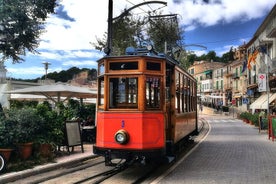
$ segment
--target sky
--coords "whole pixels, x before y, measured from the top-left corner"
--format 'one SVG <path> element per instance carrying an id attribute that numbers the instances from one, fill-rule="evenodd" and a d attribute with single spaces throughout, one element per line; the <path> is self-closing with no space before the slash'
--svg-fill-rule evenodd
<path id="1" fill-rule="evenodd" d="M 60 0 L 59 5 L 56 9 L 56 14 L 50 15 L 46 23 L 45 31 L 40 38 L 40 46 L 36 49 L 40 54 L 35 55 L 27 52 L 26 56 L 23 57 L 25 61 L 21 63 L 13 64 L 9 60 L 5 62 L 8 77 L 24 79 L 34 79 L 45 75 L 44 61 L 50 63 L 47 73 L 64 71 L 72 67 L 85 68 L 97 68 L 97 60 L 106 55 L 102 52 L 95 50 L 91 43 L 96 43 L 97 38 L 101 39 L 107 30 L 108 8 L 108 0 Z M 177 14 L 179 19 L 179 23 L 184 29 L 184 37 L 185 49 L 194 52 L 199 55 L 213 51 L 219 56 L 229 51 L 231 47 L 235 48 L 249 41 L 275 4 L 276 0 L 178 0 L 163 0 L 168 5 L 159 4 L 149 4 L 141 6 L 132 10 L 131 13 L 141 16 L 148 16 L 147 12 L 162 11 L 162 14 Z M 113 0 L 113 17 L 120 15 L 124 9 L 128 9 L 136 5 L 150 0 Z M 207 48 L 190 46 L 195 44 L 203 46 Z"/>

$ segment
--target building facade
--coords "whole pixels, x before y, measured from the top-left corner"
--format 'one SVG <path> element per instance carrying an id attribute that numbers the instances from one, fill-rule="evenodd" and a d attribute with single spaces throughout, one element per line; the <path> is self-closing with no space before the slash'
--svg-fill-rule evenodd
<path id="1" fill-rule="evenodd" d="M 253 37 L 247 44 L 244 44 L 234 50 L 234 60 L 230 61 L 226 64 L 215 62 L 197 61 L 187 70 L 198 80 L 197 89 L 198 98 L 200 103 L 205 103 L 212 106 L 217 105 L 231 106 L 236 108 L 237 111 L 250 111 L 253 113 L 263 109 L 272 111 L 274 109 L 276 110 L 276 35 L 276 4 L 272 9 L 259 28 L 258 28 Z"/>

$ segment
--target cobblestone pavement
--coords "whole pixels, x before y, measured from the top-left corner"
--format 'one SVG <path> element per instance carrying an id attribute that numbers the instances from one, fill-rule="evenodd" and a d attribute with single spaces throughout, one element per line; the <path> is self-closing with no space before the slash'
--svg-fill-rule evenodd
<path id="1" fill-rule="evenodd" d="M 192 153 L 180 162 L 178 163 L 177 167 L 158 181 L 152 183 L 170 184 L 174 183 L 201 184 L 264 184 L 276 184 L 276 144 L 269 140 L 266 132 L 259 133 L 256 127 L 244 123 L 240 120 L 222 116 L 206 116 L 205 119 L 210 123 L 210 130 L 209 134 L 204 141 L 202 141 Z"/>

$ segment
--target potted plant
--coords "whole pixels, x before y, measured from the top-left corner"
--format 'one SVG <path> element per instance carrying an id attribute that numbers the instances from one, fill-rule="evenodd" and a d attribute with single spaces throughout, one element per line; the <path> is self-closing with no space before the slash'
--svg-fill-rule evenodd
<path id="1" fill-rule="evenodd" d="M 41 117 L 43 117 L 43 122 L 42 120 L 39 124 L 38 130 L 39 134 L 37 134 L 36 141 L 39 145 L 39 149 L 40 153 L 41 156 L 46 157 L 52 156 L 52 151 L 56 146 L 61 144 L 61 140 L 63 139 L 63 122 L 61 118 L 59 116 L 57 112 L 53 111 L 49 105 L 47 104 L 39 104 L 36 108 L 37 110 L 37 114 Z"/>
<path id="2" fill-rule="evenodd" d="M 21 109 L 15 109 L 17 108 L 10 109 L 7 113 L 7 119 L 14 122 L 13 130 L 14 132 L 14 141 L 18 147 L 19 153 L 21 158 L 25 160 L 26 159 L 30 157 L 32 153 L 32 146 L 35 139 L 37 133 L 39 133 L 38 130 L 39 125 L 43 120 L 37 113 L 36 109 L 29 107 L 25 107 Z"/>
<path id="3" fill-rule="evenodd" d="M 239 117 L 244 121 L 244 122 L 249 123 L 249 121 L 251 114 L 250 113 L 245 111 L 245 112 L 240 113 Z"/>
<path id="4" fill-rule="evenodd" d="M 11 153 L 14 148 L 13 139 L 14 138 L 13 125 L 14 124 L 13 122 L 3 118 L 1 118 L 0 123 L 0 152 L 4 157 L 6 161 L 9 161 Z"/>

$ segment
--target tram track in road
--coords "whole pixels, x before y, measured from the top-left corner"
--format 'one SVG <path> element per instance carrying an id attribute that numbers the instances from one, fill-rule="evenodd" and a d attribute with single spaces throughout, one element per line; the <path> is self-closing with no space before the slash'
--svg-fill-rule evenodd
<path id="1" fill-rule="evenodd" d="M 118 166 L 105 166 L 105 162 L 103 157 L 97 157 L 90 159 L 77 163 L 71 165 L 67 165 L 61 168 L 44 173 L 40 173 L 36 175 L 16 181 L 13 183 L 29 184 L 34 183 L 49 184 L 58 183 L 75 184 L 98 183 L 105 184 L 132 183 L 151 183 L 164 175 L 177 164 L 177 162 L 190 153 L 189 152 L 195 148 L 198 143 L 207 135 L 210 128 L 207 121 L 201 118 L 202 126 L 199 130 L 200 131 L 198 135 L 193 137 L 191 142 L 190 140 L 185 146 L 185 148 L 178 156 L 177 154 L 176 160 L 171 163 L 167 164 L 149 164 L 144 165 L 140 163 L 128 164 L 126 165 L 118 159 L 115 159 L 114 162 Z"/>
<path id="2" fill-rule="evenodd" d="M 53 169 L 32 175 L 28 177 L 22 178 L 15 181 L 9 183 L 31 184 L 44 183 L 49 183 L 50 180 L 61 177 L 65 175 L 69 175 L 72 173 L 92 167 L 96 167 L 97 165 L 104 164 L 104 159 L 101 157 L 95 156 L 97 157 L 95 157 L 76 163 L 75 162 L 70 165 L 65 165 L 65 166 L 54 169 Z"/>

